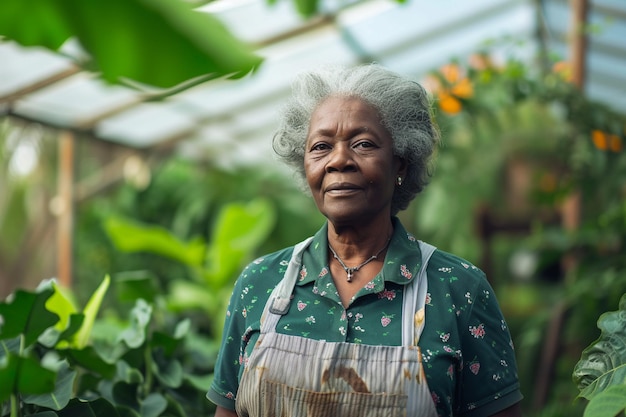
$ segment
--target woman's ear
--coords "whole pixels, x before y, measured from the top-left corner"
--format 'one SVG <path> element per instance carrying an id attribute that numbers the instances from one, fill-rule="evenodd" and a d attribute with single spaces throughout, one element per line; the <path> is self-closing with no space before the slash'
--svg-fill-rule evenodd
<path id="1" fill-rule="evenodd" d="M 406 161 L 407 160 L 401 157 L 397 156 L 396 157 L 398 161 L 398 167 L 397 176 L 401 177 L 404 179 L 406 176 L 408 169 L 408 165 Z"/>

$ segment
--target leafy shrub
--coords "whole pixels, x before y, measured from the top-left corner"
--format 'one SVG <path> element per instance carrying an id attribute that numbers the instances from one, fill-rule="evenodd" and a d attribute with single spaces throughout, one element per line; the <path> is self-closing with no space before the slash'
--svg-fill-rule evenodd
<path id="1" fill-rule="evenodd" d="M 580 392 L 579 397 L 590 400 L 585 410 L 584 417 L 613 417 L 619 415 L 623 415 L 626 410 L 626 294 L 623 294 L 619 304 L 619 310 L 602 314 L 598 320 L 598 327 L 602 332 L 600 337 L 583 351 L 581 358 L 574 370 L 573 377 L 579 388 Z"/>
<path id="2" fill-rule="evenodd" d="M 0 303 L 2 322 L 0 334 L 0 398 L 2 416 L 36 416 L 43 417 L 66 416 L 146 417 L 169 416 L 195 416 L 210 414 L 212 406 L 205 400 L 205 393 L 211 378 L 212 359 L 215 355 L 214 346 L 191 329 L 190 320 L 182 320 L 169 314 L 156 303 L 150 303 L 143 299 L 136 299 L 126 319 L 97 318 L 102 300 L 110 285 L 110 280 L 107 276 L 92 296 L 82 312 L 78 312 L 70 298 L 53 280 L 43 284 L 34 292 L 17 290 L 8 302 Z M 118 291 L 121 299 L 126 295 L 122 284 Z"/>

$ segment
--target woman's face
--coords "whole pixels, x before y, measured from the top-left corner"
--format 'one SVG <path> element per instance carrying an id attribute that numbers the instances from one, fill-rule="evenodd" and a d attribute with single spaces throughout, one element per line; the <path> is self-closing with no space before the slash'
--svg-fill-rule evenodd
<path id="1" fill-rule="evenodd" d="M 404 177 L 405 165 L 399 157 L 394 156 L 392 138 L 385 128 L 381 125 L 378 113 L 372 106 L 357 98 L 331 97 L 322 102 L 312 114 L 305 147 L 304 164 L 307 181 L 317 206 L 321 213 L 334 223 L 370 222 L 378 218 L 389 218 L 391 213 L 391 202 L 398 174 Z"/>

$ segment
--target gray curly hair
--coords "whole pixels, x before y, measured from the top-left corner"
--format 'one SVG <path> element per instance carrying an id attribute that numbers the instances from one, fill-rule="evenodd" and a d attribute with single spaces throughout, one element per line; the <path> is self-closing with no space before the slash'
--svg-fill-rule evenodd
<path id="1" fill-rule="evenodd" d="M 427 184 L 431 175 L 429 164 L 439 139 L 439 133 L 432 116 L 431 102 L 427 93 L 421 85 L 384 68 L 376 63 L 349 68 L 330 68 L 299 74 L 292 85 L 292 96 L 283 109 L 279 122 L 279 126 L 273 138 L 273 148 L 281 160 L 294 169 L 303 185 L 305 184 L 304 155 L 309 126 L 310 117 L 319 104 L 331 96 L 355 97 L 363 100 L 377 109 L 383 125 L 392 137 L 394 146 L 394 154 L 404 159 L 407 164 L 407 173 L 401 187 L 396 187 L 392 200 L 391 210 L 393 215 L 407 208 L 409 204 Z"/>

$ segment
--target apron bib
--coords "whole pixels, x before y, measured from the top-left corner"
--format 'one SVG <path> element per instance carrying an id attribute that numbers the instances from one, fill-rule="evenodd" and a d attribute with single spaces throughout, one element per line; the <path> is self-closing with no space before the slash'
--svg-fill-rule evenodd
<path id="1" fill-rule="evenodd" d="M 281 315 L 286 314 L 301 264 L 302 254 L 313 238 L 309 238 L 295 246 L 293 254 L 284 276 L 269 298 L 261 320 L 261 334 L 245 366 L 237 394 L 236 410 L 239 417 L 329 417 L 340 416 L 369 417 L 394 417 L 407 416 L 436 417 L 437 413 L 425 378 L 420 350 L 417 343 L 424 325 L 424 308 L 427 289 L 426 266 L 435 248 L 421 241 L 422 266 L 416 278 L 405 286 L 403 300 L 403 323 L 402 346 L 376 346 L 337 342 L 328 342 L 277 333 L 275 329 Z"/>

